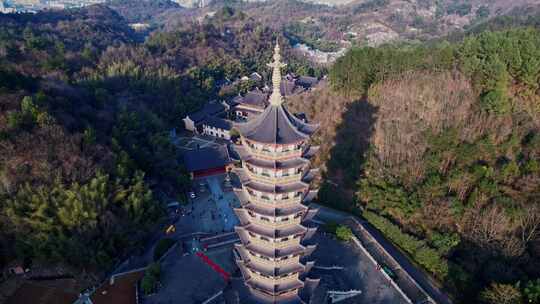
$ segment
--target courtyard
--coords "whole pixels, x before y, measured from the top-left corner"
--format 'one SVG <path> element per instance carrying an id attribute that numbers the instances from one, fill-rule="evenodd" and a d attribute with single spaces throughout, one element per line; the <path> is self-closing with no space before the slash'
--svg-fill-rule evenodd
<path id="1" fill-rule="evenodd" d="M 240 207 L 240 203 L 233 192 L 231 187 L 225 186 L 225 174 L 197 179 L 193 181 L 193 189 L 196 197 L 192 199 L 182 207 L 184 216 L 180 217 L 176 223 L 176 230 L 181 234 L 186 234 L 196 232 L 203 232 L 213 234 L 217 234 L 234 231 L 234 226 L 239 223 L 235 214 L 233 208 Z"/>
<path id="2" fill-rule="evenodd" d="M 317 232 L 310 241 L 318 243 L 318 247 L 310 258 L 317 261 L 309 276 L 313 278 L 320 278 L 320 283 L 314 294 L 314 303 L 322 304 L 327 292 L 359 290 L 360 294 L 340 302 L 344 304 L 353 303 L 357 304 L 366 303 L 394 304 L 407 303 L 385 278 L 381 272 L 361 250 L 351 243 L 346 243 L 336 240 L 334 236 L 321 232 Z M 158 304 L 166 304 L 179 303 L 192 304 L 201 303 L 222 290 L 223 294 L 210 303 L 251 304 L 245 297 L 246 293 L 237 267 L 234 261 L 232 245 L 222 246 L 204 251 L 205 255 L 233 277 L 232 284 L 228 284 L 222 276 L 195 254 L 182 254 L 181 250 L 176 250 L 162 261 L 163 285 L 158 294 L 145 298 L 143 303 Z"/>
<path id="3" fill-rule="evenodd" d="M 339 303 L 345 304 L 350 303 L 361 303 L 394 304 L 407 303 L 397 290 L 386 279 L 376 265 L 374 265 L 364 252 L 350 242 L 346 243 L 336 240 L 333 236 L 322 232 L 317 232 L 309 242 L 317 242 L 317 248 L 311 256 L 311 259 L 315 260 L 316 264 L 310 273 L 310 277 L 317 277 L 321 279 L 319 287 L 319 291 L 341 291 L 360 290 L 361 294 Z"/>

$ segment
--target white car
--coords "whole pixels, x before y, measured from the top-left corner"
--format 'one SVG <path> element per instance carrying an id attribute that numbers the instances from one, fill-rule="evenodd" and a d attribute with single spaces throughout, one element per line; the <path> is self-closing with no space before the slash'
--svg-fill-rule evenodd
<path id="1" fill-rule="evenodd" d="M 196 197 L 196 196 L 195 192 L 189 192 L 189 196 L 191 199 L 195 199 Z"/>

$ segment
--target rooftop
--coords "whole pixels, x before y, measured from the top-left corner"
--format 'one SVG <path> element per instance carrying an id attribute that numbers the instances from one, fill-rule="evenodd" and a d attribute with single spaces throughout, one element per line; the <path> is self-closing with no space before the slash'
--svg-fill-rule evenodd
<path id="1" fill-rule="evenodd" d="M 230 121 L 222 118 L 211 116 L 207 116 L 202 123 L 211 127 L 214 127 L 220 129 L 227 130 L 231 130 L 234 124 Z"/>
<path id="2" fill-rule="evenodd" d="M 268 95 L 258 90 L 254 90 L 249 92 L 242 98 L 237 98 L 235 101 L 239 103 L 239 104 L 251 106 L 258 108 L 263 109 L 268 105 Z"/>
<path id="3" fill-rule="evenodd" d="M 184 155 L 184 159 L 185 165 L 187 170 L 191 172 L 215 168 L 225 166 L 231 163 L 231 162 L 227 148 L 223 145 L 217 145 L 208 147 L 186 151 Z"/>
<path id="4" fill-rule="evenodd" d="M 224 111 L 225 109 L 224 105 L 218 102 L 214 101 L 208 103 L 204 105 L 202 109 L 195 112 L 193 112 L 187 115 L 190 119 L 196 123 L 200 122 L 206 118 L 208 116 L 213 116 L 220 113 Z"/>
<path id="5" fill-rule="evenodd" d="M 15 292 L 15 293 L 8 298 L 5 304 L 18 304 L 22 303 L 43 304 L 71 304 L 76 301 L 79 295 L 79 291 L 73 279 L 58 279 L 60 280 L 36 281 L 25 281 Z"/>
<path id="6" fill-rule="evenodd" d="M 144 270 L 142 270 L 119 276 L 116 276 L 114 280 L 105 282 L 92 294 L 91 298 L 92 304 L 136 304 L 136 285 L 139 280 L 141 280 L 144 275 Z"/>
<path id="7" fill-rule="evenodd" d="M 270 105 L 261 115 L 246 123 L 238 123 L 237 126 L 243 136 L 255 142 L 271 144 L 288 144 L 297 143 L 308 139 L 310 135 L 314 133 L 319 125 L 305 123 L 288 112 L 283 105 Z"/>

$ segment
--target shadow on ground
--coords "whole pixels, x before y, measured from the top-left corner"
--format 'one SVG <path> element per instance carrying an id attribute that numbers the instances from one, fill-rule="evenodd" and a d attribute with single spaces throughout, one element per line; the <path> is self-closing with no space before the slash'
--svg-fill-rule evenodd
<path id="1" fill-rule="evenodd" d="M 356 207 L 354 203 L 356 200 L 354 196 L 358 179 L 361 177 L 366 154 L 369 149 L 371 137 L 374 131 L 374 126 L 376 119 L 376 115 L 378 108 L 370 104 L 365 97 L 347 105 L 347 108 L 342 117 L 342 122 L 337 128 L 335 140 L 335 144 L 330 151 L 330 156 L 326 164 L 327 170 L 323 177 L 323 183 L 319 192 L 319 202 L 344 211 L 355 211 Z"/>

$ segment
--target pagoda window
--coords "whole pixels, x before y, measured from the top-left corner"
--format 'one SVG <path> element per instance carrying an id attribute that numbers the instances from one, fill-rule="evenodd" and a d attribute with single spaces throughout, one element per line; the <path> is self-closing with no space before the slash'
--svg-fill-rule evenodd
<path id="1" fill-rule="evenodd" d="M 289 193 L 287 193 L 283 195 L 282 198 L 284 200 L 289 199 Z"/>
<path id="2" fill-rule="evenodd" d="M 283 217 L 285 218 L 281 218 L 281 220 L 282 222 L 289 221 L 289 217 Z"/>
<path id="3" fill-rule="evenodd" d="M 280 240 L 283 242 L 285 242 L 289 240 L 289 237 L 287 237 Z"/>
<path id="4" fill-rule="evenodd" d="M 270 219 L 266 217 L 260 217 L 261 220 L 270 222 Z"/>
<path id="5" fill-rule="evenodd" d="M 266 196 L 267 195 L 263 195 L 260 197 L 264 200 L 270 200 L 270 197 Z"/>
<path id="6" fill-rule="evenodd" d="M 261 237 L 260 239 L 264 241 L 271 242 L 269 241 L 271 240 L 266 237 Z"/>

